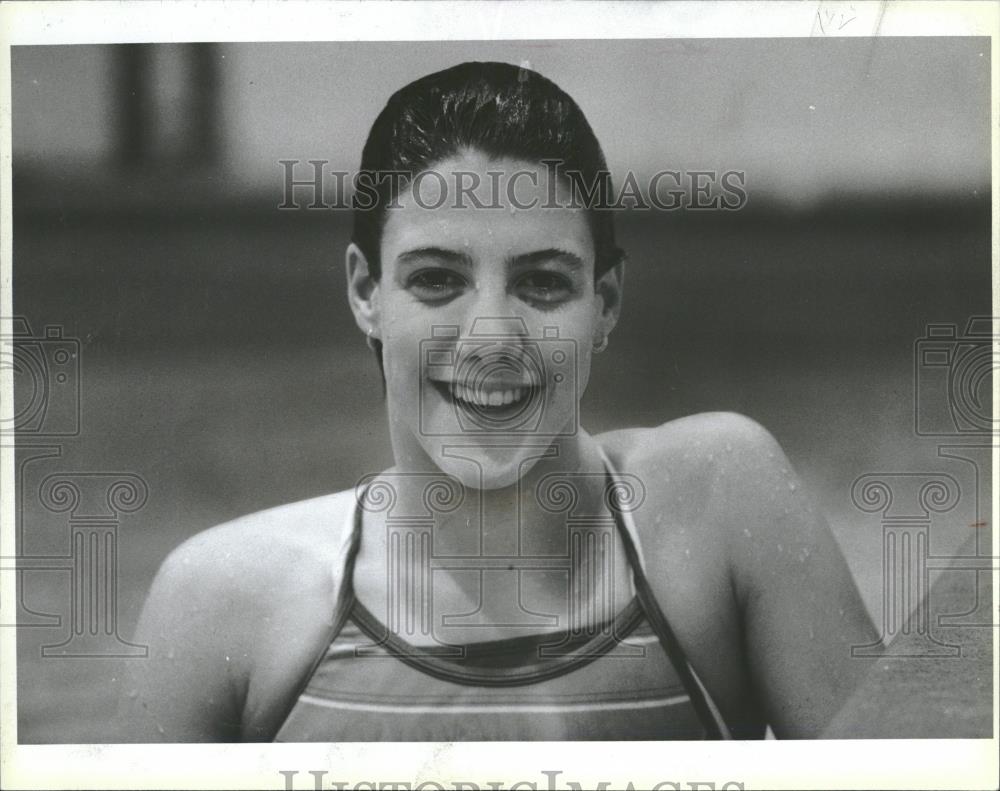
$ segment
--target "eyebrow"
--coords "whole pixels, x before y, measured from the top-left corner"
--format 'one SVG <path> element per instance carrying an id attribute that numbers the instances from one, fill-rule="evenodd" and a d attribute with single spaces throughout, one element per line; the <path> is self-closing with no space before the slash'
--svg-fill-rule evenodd
<path id="1" fill-rule="evenodd" d="M 407 263 L 417 260 L 427 258 L 432 258 L 467 266 L 471 266 L 472 262 L 469 256 L 463 252 L 431 246 L 411 249 L 399 254 L 396 259 L 398 263 Z"/>
<path id="2" fill-rule="evenodd" d="M 575 270 L 584 268 L 584 261 L 576 254 L 560 248 L 546 248 L 511 257 L 505 262 L 510 266 L 520 268 L 530 266 L 549 261 L 558 261 Z M 468 254 L 460 251 L 432 246 L 426 246 L 405 251 L 397 256 L 397 262 L 403 264 L 413 262 L 421 259 L 432 258 L 469 267 L 472 267 L 472 260 Z"/>
<path id="3" fill-rule="evenodd" d="M 513 257 L 507 261 L 517 267 L 529 266 L 549 261 L 557 261 L 565 264 L 574 269 L 581 269 L 584 265 L 583 261 L 577 254 L 558 248 L 547 248 Z"/>

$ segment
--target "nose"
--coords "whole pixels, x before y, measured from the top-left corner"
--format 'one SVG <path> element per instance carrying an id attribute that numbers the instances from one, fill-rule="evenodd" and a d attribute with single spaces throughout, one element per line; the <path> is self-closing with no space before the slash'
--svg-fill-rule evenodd
<path id="1" fill-rule="evenodd" d="M 472 298 L 464 304 L 462 334 L 464 342 L 460 344 L 457 357 L 459 377 L 466 380 L 488 380 L 495 385 L 508 384 L 512 385 L 540 381 L 542 377 L 537 360 L 532 359 L 531 344 L 532 333 L 531 316 L 524 314 L 525 305 L 509 292 L 502 276 L 502 268 L 498 267 L 480 280 Z"/>
<path id="2" fill-rule="evenodd" d="M 521 348 L 524 339 L 529 336 L 529 329 L 524 316 L 520 313 L 518 301 L 508 293 L 506 286 L 501 277 L 490 277 L 483 280 L 466 306 L 464 326 L 470 337 L 491 337 L 495 342 L 515 348 Z"/>
<path id="3" fill-rule="evenodd" d="M 474 319 L 465 342 L 461 344 L 456 369 L 460 378 L 474 387 L 515 388 L 543 381 L 543 374 L 538 361 L 534 359 L 525 340 L 528 336 L 529 330 L 523 318 L 516 316 L 479 316 Z"/>
<path id="4" fill-rule="evenodd" d="M 488 325 L 492 325 L 488 331 L 492 334 L 510 334 L 514 336 L 525 333 L 523 318 L 517 326 L 518 316 L 516 302 L 508 292 L 501 272 L 493 271 L 482 277 L 474 292 L 474 298 L 466 304 L 466 327 L 472 328 L 478 326 L 486 331 Z"/>
<path id="5" fill-rule="evenodd" d="M 470 330 L 470 336 L 489 336 L 508 337 L 518 340 L 528 335 L 527 326 L 523 318 L 516 316 L 479 316 L 473 319 Z"/>

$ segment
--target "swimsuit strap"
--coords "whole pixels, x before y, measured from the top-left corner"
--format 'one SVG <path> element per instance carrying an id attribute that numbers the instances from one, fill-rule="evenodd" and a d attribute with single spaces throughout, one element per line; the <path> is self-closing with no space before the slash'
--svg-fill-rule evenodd
<path id="1" fill-rule="evenodd" d="M 616 515 L 622 540 L 632 573 L 634 588 L 649 621 L 689 695 L 692 703 L 709 732 L 709 737 L 717 739 L 732 739 L 730 731 L 707 689 L 696 674 L 656 599 L 645 573 L 645 563 L 636 527 L 632 518 L 630 509 L 616 506 L 614 495 L 610 499 Z M 613 467 L 604 450 L 600 447 L 600 454 L 609 477 L 609 487 L 614 487 L 618 479 Z"/>
<path id="2" fill-rule="evenodd" d="M 711 739 L 732 739 L 730 731 L 707 690 L 691 666 L 658 603 L 645 575 L 644 561 L 637 531 L 629 510 L 615 507 L 613 512 L 631 570 L 632 587 L 652 628 L 679 677 Z M 324 644 L 292 697 L 282 722 L 286 720 L 350 615 L 354 604 L 353 583 L 352 579 L 355 560 L 361 543 L 363 510 L 361 506 L 367 491 L 367 487 L 355 493 L 342 527 L 342 539 L 332 564 L 332 617 Z M 609 491 L 614 491 L 619 479 L 603 448 L 599 450 L 608 480 Z M 613 507 L 615 499 L 609 498 Z"/>
<path id="3" fill-rule="evenodd" d="M 359 506 L 365 491 L 356 494 L 351 490 L 353 505 L 348 507 L 348 511 L 342 526 L 341 542 L 331 563 L 332 581 L 332 605 L 330 610 L 332 617 L 325 634 L 323 645 L 308 669 L 303 675 L 280 721 L 285 723 L 325 657 L 330 646 L 342 629 L 350 614 L 353 593 L 349 575 L 353 573 L 354 560 L 360 546 L 362 518 L 362 510 Z"/>

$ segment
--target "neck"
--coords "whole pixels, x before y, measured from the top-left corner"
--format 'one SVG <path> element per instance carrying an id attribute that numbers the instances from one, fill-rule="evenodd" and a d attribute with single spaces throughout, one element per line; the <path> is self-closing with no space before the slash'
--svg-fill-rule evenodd
<path id="1" fill-rule="evenodd" d="M 525 453 L 519 469 L 524 472 L 510 485 L 497 488 L 483 488 L 472 484 L 482 476 L 478 448 L 451 447 L 446 452 L 449 458 L 469 470 L 462 481 L 441 471 L 425 452 L 411 453 L 397 459 L 397 464 L 380 477 L 393 488 L 396 500 L 397 518 L 414 518 L 422 511 L 425 518 L 433 521 L 433 551 L 435 555 L 506 557 L 559 554 L 565 551 L 567 519 L 571 516 L 607 516 L 604 498 L 606 486 L 605 469 L 599 444 L 583 430 L 575 435 L 563 438 Z"/>
<path id="2" fill-rule="evenodd" d="M 414 641 L 469 642 L 487 635 L 508 636 L 567 625 L 575 627 L 606 619 L 627 601 L 627 566 L 623 555 L 616 550 L 615 525 L 605 501 L 607 482 L 601 450 L 594 439 L 582 431 L 546 446 L 540 443 L 533 458 L 523 458 L 521 475 L 509 486 L 490 489 L 478 488 L 445 473 L 426 455 L 397 456 L 397 466 L 372 478 L 363 499 L 365 530 L 354 578 L 355 593 L 374 613 L 383 613 L 389 629 Z M 468 461 L 472 469 L 481 470 L 481 447 L 451 449 L 452 459 L 480 454 Z"/>

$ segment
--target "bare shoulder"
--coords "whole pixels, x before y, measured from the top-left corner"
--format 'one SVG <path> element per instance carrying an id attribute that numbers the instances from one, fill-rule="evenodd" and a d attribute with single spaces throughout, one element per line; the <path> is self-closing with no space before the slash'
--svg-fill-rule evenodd
<path id="1" fill-rule="evenodd" d="M 331 563 L 344 538 L 353 492 L 347 491 L 254 513 L 196 534 L 171 552 L 155 577 L 136 630 L 136 641 L 148 647 L 147 661 L 132 665 L 128 685 L 132 691 L 121 702 L 122 741 L 227 741 L 256 737 L 267 728 L 247 719 L 247 711 L 261 719 L 274 707 L 270 699 L 286 692 L 273 678 L 307 663 L 328 616 L 332 584 Z"/>
<path id="2" fill-rule="evenodd" d="M 655 428 L 622 431 L 597 437 L 619 470 L 640 477 L 648 497 L 634 519 L 645 549 L 649 582 L 694 667 L 740 738 L 756 737 L 767 721 L 779 737 L 817 736 L 866 668 L 844 646 L 870 644 L 877 638 L 836 541 L 818 510 L 814 508 L 779 444 L 766 429 L 746 417 L 731 413 L 704 413 L 676 420 Z"/>
<path id="3" fill-rule="evenodd" d="M 793 541 L 774 532 L 792 528 L 790 505 L 757 495 L 766 490 L 781 496 L 797 494 L 782 479 L 791 472 L 777 442 L 766 429 L 747 417 L 729 412 L 708 412 L 685 417 L 654 427 L 618 431 L 596 437 L 620 474 L 636 477 L 645 491 L 632 515 L 643 551 L 647 580 L 687 656 L 739 738 L 759 738 L 766 719 L 756 695 L 751 661 L 744 638 L 747 633 L 747 604 L 774 572 L 770 560 L 784 558 L 771 547 L 792 547 Z M 800 531 L 804 520 L 796 520 Z"/>
<path id="4" fill-rule="evenodd" d="M 655 483 L 678 481 L 688 486 L 711 483 L 715 496 L 730 491 L 737 491 L 748 481 L 770 473 L 788 474 L 788 463 L 779 445 L 769 431 L 751 418 L 732 412 L 705 412 L 673 420 L 652 428 L 636 428 L 607 432 L 596 437 L 618 469 L 649 477 Z"/>
<path id="5" fill-rule="evenodd" d="M 354 493 L 347 490 L 283 505 L 246 515 L 203 531 L 186 540 L 172 551 L 163 564 L 159 577 L 178 578 L 197 583 L 197 592 L 218 602 L 221 592 L 230 604 L 235 597 L 259 598 L 261 590 L 275 591 L 275 586 L 267 584 L 296 571 L 303 582 L 311 577 L 300 572 L 332 558 L 345 537 L 346 522 L 351 511 Z"/>
<path id="6" fill-rule="evenodd" d="M 717 560 L 727 563 L 735 558 L 743 566 L 751 544 L 758 551 L 768 544 L 786 546 L 796 533 L 804 540 L 814 522 L 813 509 L 785 453 L 770 432 L 754 420 L 740 414 L 728 412 L 706 412 L 667 422 L 657 427 L 616 431 L 597 437 L 619 471 L 636 476 L 645 488 L 646 502 L 636 521 L 649 540 L 676 551 L 665 531 L 680 530 L 712 542 Z"/>

